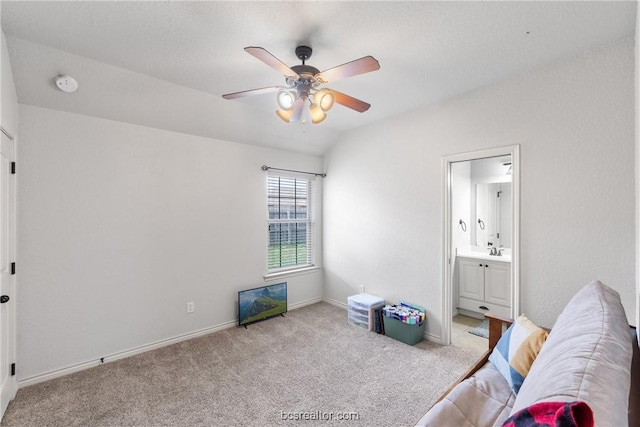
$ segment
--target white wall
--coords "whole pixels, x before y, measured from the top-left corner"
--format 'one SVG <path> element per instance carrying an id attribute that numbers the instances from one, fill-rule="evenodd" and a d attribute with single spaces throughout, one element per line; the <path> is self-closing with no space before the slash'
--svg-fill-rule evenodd
<path id="1" fill-rule="evenodd" d="M 571 296 L 586 283 L 597 278 L 620 292 L 630 322 L 635 322 L 636 302 L 635 289 L 634 94 L 634 41 L 629 39 L 578 57 L 552 64 L 428 108 L 352 132 L 325 155 L 326 178 L 324 200 L 325 296 L 340 302 L 356 292 L 357 286 L 364 283 L 367 291 L 393 302 L 403 299 L 427 306 L 429 319 L 426 333 L 434 339 L 441 338 L 441 232 L 441 156 L 515 144 L 521 144 L 521 290 L 523 311 L 541 325 L 550 326 Z"/>
<path id="2" fill-rule="evenodd" d="M 20 288 L 18 328 L 19 381 L 26 382 L 103 357 L 207 328 L 230 325 L 237 321 L 237 291 L 262 285 L 266 266 L 266 174 L 259 168 L 264 164 L 283 168 L 317 171 L 322 168 L 321 158 L 192 136 L 20 104 L 18 248 Z M 283 279 L 287 281 L 290 307 L 322 298 L 321 271 Z M 195 302 L 195 314 L 185 314 L 187 301 Z"/>
<path id="3" fill-rule="evenodd" d="M 0 125 L 15 138 L 18 125 L 18 106 L 16 92 L 4 33 L 0 31 L 1 46 L 0 65 L 1 94 L 0 113 Z"/>
<path id="4" fill-rule="evenodd" d="M 451 183 L 452 193 L 456 196 L 451 199 L 451 210 L 453 226 L 452 235 L 452 249 L 468 247 L 471 243 L 471 235 L 474 228 L 471 204 L 472 195 L 471 176 L 471 162 L 458 162 L 451 165 Z M 461 219 L 465 224 L 460 224 Z"/>

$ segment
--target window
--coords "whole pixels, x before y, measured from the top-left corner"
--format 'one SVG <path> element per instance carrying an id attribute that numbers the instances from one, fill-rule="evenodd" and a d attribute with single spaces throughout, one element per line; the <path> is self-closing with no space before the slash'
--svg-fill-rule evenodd
<path id="1" fill-rule="evenodd" d="M 311 211 L 311 180 L 302 178 L 295 178 L 284 176 L 270 176 L 268 178 L 267 192 L 268 198 L 268 227 L 269 231 L 268 252 L 268 271 L 273 272 L 305 267 L 313 265 L 313 246 L 312 242 L 313 226 Z"/>

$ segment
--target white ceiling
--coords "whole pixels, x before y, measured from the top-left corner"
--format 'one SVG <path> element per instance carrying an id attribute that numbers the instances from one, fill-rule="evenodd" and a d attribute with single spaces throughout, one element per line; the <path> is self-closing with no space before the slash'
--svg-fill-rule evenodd
<path id="1" fill-rule="evenodd" d="M 280 1 L 276 2 L 214 1 L 136 2 L 62 1 L 29 2 L 1 0 L 2 28 L 6 36 L 19 102 L 28 104 L 208 137 L 322 155 L 344 132 L 508 78 L 515 74 L 628 37 L 635 36 L 636 2 L 542 2 L 400 2 Z M 274 93 L 235 100 L 222 100 L 221 94 L 283 84 L 285 79 L 277 72 L 243 51 L 246 46 L 261 46 L 290 66 L 300 64 L 293 51 L 300 44 L 312 45 L 314 52 L 307 64 L 322 70 L 371 54 L 380 62 L 381 70 L 331 83 L 327 86 L 373 104 L 369 111 L 361 114 L 336 104 L 322 124 L 286 124 L 277 117 Z M 75 94 L 66 94 L 56 89 L 53 79 L 57 74 L 70 74 L 81 86 Z"/>

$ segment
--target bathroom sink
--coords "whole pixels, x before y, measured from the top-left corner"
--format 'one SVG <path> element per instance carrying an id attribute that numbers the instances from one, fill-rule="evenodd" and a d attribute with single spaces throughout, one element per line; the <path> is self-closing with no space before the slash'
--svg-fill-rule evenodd
<path id="1" fill-rule="evenodd" d="M 457 252 L 457 256 L 467 258 L 479 259 L 491 261 L 506 262 L 511 262 L 511 255 L 503 253 L 504 254 L 500 256 L 496 255 L 489 255 L 489 250 L 487 249 L 480 250 L 474 249 L 459 249 Z"/>

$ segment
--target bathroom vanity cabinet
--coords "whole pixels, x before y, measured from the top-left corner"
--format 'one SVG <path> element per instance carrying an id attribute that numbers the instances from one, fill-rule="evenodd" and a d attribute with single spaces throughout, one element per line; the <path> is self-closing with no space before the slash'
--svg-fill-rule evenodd
<path id="1" fill-rule="evenodd" d="M 511 317 L 510 302 L 510 292 L 511 288 L 510 277 L 511 262 L 505 261 L 490 261 L 480 258 L 464 258 L 458 257 L 458 307 L 470 311 L 483 314 L 488 312 L 505 317 Z"/>

